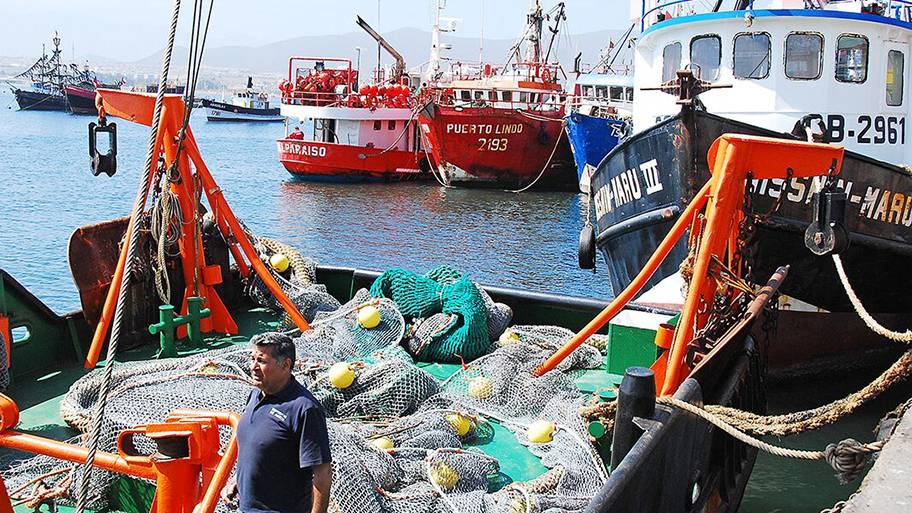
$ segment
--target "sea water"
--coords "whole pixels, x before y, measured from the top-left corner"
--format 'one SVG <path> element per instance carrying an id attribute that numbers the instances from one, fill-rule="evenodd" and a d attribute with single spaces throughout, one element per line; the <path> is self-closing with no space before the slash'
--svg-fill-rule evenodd
<path id="1" fill-rule="evenodd" d="M 322 264 L 383 270 L 393 266 L 423 272 L 447 263 L 485 284 L 610 300 L 610 290 L 604 268 L 595 274 L 577 267 L 577 242 L 586 212 L 579 194 L 551 192 L 508 193 L 503 191 L 444 188 L 436 184 L 336 184 L 295 182 L 278 161 L 275 140 L 284 134 L 284 124 L 208 123 L 200 110 L 193 116 L 192 125 L 204 159 L 233 210 L 256 234 L 283 241 Z M 19 111 L 10 92 L 0 91 L 0 266 L 59 314 L 81 308 L 67 263 L 67 240 L 77 227 L 129 215 L 147 151 L 149 128 L 118 119 L 118 173 L 112 177 L 90 174 L 86 126 L 94 118 L 57 112 Z M 824 463 L 777 459 L 760 455 L 740 510 L 744 512 L 816 512 L 852 494 L 858 483 L 840 487 Z M 769 393 L 771 411 L 778 413 L 817 406 L 863 386 L 872 375 L 862 373 L 838 380 L 826 379 L 776 388 Z M 848 421 L 802 437 L 768 441 L 799 448 L 822 450 L 826 443 L 851 436 L 867 441 L 878 418 L 901 400 L 901 394 L 893 394 L 852 416 Z"/>

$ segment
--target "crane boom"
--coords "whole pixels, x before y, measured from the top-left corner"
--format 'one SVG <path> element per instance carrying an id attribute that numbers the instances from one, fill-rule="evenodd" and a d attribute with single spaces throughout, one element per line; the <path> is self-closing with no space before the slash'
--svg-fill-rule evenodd
<path id="1" fill-rule="evenodd" d="M 402 55 L 391 45 L 362 18 L 356 15 L 356 23 L 378 42 L 396 61 L 392 69 L 392 80 L 398 82 L 405 71 L 405 61 Z"/>

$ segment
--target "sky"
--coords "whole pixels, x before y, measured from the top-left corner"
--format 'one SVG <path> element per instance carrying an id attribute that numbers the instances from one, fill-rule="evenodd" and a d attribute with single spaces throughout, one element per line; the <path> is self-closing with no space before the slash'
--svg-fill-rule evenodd
<path id="1" fill-rule="evenodd" d="M 0 56 L 13 57 L 39 56 L 42 44 L 49 44 L 55 30 L 59 32 L 65 57 L 78 61 L 92 55 L 128 62 L 146 57 L 165 46 L 173 2 L 168 0 L 0 0 Z M 306 35 L 341 34 L 359 30 L 353 22 L 358 13 L 382 33 L 399 28 L 413 27 L 429 31 L 433 24 L 436 0 L 215 0 L 207 46 L 258 46 Z M 469 37 L 504 38 L 516 38 L 523 27 L 529 0 L 447 0 L 444 16 L 463 19 L 457 26 L 457 35 Z M 565 0 L 568 26 L 572 34 L 628 27 L 628 0 Z M 184 0 L 181 6 L 181 29 L 177 40 L 186 47 L 194 1 Z M 548 11 L 557 2 L 543 0 L 543 10 Z"/>

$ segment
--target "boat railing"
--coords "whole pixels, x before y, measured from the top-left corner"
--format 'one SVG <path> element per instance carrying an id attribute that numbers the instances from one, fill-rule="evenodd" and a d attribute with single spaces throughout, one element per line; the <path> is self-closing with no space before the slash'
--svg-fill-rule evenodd
<path id="1" fill-rule="evenodd" d="M 329 107 L 342 107 L 347 106 L 347 98 L 349 95 L 343 93 L 329 92 L 293 91 L 291 93 L 283 95 L 282 99 L 282 103 L 288 105 L 316 106 Z"/>
<path id="2" fill-rule="evenodd" d="M 550 114 L 563 112 L 566 104 L 566 95 L 560 91 L 543 91 L 539 92 L 491 89 L 492 90 L 471 90 L 472 97 L 458 96 L 453 89 L 435 90 L 431 95 L 429 99 L 441 106 L 461 108 L 486 108 L 545 113 Z"/>

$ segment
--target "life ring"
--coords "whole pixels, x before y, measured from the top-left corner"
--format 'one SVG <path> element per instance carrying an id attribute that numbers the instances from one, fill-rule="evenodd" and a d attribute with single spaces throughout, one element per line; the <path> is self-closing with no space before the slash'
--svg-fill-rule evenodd
<path id="1" fill-rule="evenodd" d="M 541 76 L 543 81 L 546 82 L 550 82 L 552 77 L 550 72 L 548 68 L 543 68 L 543 70 Z"/>

